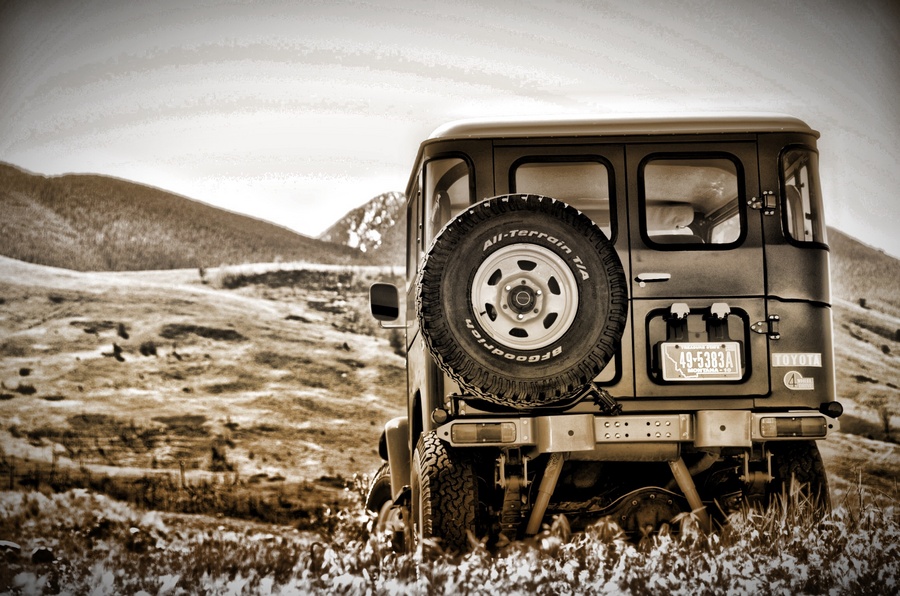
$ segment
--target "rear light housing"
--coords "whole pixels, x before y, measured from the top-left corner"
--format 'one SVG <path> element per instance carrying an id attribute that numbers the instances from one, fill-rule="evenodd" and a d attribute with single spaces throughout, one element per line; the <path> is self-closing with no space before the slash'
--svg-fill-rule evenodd
<path id="1" fill-rule="evenodd" d="M 763 438 L 782 438 L 797 437 L 820 438 L 827 436 L 828 425 L 824 416 L 794 416 L 792 417 L 761 417 L 760 422 L 760 433 Z"/>
<path id="2" fill-rule="evenodd" d="M 514 443 L 517 437 L 516 424 L 512 422 L 480 423 L 472 423 L 458 422 L 451 425 L 451 439 L 452 443 L 473 444 L 489 443 L 493 444 L 504 443 Z"/>

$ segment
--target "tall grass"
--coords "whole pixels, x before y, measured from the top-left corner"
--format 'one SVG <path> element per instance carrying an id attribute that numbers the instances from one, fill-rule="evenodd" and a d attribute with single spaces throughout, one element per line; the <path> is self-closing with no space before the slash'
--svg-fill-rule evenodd
<path id="1" fill-rule="evenodd" d="M 601 522 L 573 535 L 562 517 L 531 541 L 513 543 L 491 553 L 480 544 L 464 556 L 448 556 L 434 543 L 425 543 L 413 554 L 392 553 L 388 536 L 371 534 L 372 520 L 356 494 L 354 506 L 329 515 L 316 534 L 304 534 L 288 526 L 248 524 L 205 517 L 175 516 L 143 512 L 82 490 L 47 496 L 37 493 L 0 493 L 0 536 L 18 543 L 23 551 L 18 557 L 7 554 L 7 567 L 0 570 L 0 589 L 20 594 L 59 590 L 65 593 L 200 594 L 242 593 L 279 594 L 650 594 L 897 594 L 900 577 L 900 522 L 894 504 L 878 505 L 864 496 L 857 504 L 844 503 L 819 521 L 811 506 L 791 497 L 767 512 L 749 511 L 732 517 L 729 527 L 712 534 L 703 534 L 689 518 L 680 534 L 663 533 L 634 545 L 612 526 Z M 40 543 L 53 550 L 56 564 L 31 563 L 28 553 Z"/>

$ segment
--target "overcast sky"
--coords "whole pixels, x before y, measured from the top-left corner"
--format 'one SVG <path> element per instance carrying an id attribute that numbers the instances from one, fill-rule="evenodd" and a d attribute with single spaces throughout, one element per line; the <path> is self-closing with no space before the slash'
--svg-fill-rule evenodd
<path id="1" fill-rule="evenodd" d="M 823 134 L 819 144 L 828 223 L 868 243 L 900 257 L 900 78 L 900 3 L 895 0 L 709 1 L 651 2 L 631 0 L 535 2 L 307 1 L 232 2 L 202 1 L 0 0 L 0 159 L 41 174 L 102 173 L 149 184 L 228 209 L 252 215 L 315 236 L 350 209 L 383 192 L 404 189 L 418 143 L 440 124 L 456 118 L 510 115 L 709 111 L 774 111 L 798 116 Z"/>

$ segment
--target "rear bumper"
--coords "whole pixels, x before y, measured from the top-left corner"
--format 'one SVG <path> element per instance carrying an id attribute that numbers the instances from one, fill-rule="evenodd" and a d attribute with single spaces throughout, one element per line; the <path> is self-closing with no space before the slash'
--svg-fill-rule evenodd
<path id="1" fill-rule="evenodd" d="M 840 429 L 838 420 L 810 410 L 791 412 L 761 413 L 739 410 L 706 410 L 688 413 L 664 414 L 633 414 L 614 416 L 598 416 L 590 414 L 570 414 L 530 417 L 504 417 L 460 418 L 437 427 L 437 436 L 454 447 L 482 447 L 486 446 L 531 448 L 539 453 L 568 452 L 593 452 L 605 445 L 619 445 L 615 452 L 622 452 L 630 443 L 635 446 L 692 444 L 696 448 L 750 447 L 755 443 L 771 441 L 824 439 Z"/>

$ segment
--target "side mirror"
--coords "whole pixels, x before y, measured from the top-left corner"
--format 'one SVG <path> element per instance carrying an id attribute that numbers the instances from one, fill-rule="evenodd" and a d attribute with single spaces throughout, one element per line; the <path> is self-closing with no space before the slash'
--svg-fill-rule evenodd
<path id="1" fill-rule="evenodd" d="M 393 284 L 383 283 L 375 283 L 370 287 L 369 296 L 370 307 L 371 313 L 376 320 L 384 322 L 397 320 L 399 316 L 399 296 L 397 288 Z"/>

